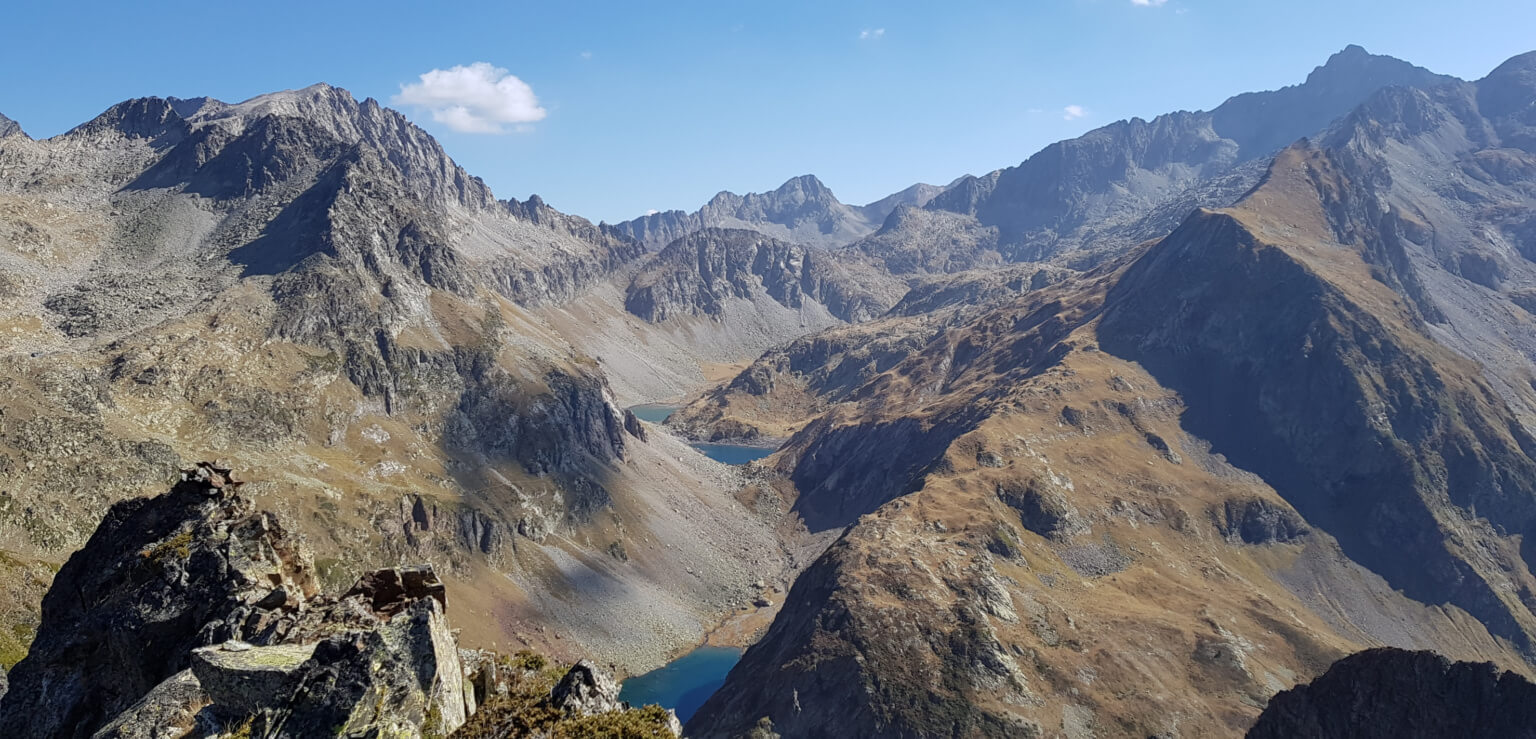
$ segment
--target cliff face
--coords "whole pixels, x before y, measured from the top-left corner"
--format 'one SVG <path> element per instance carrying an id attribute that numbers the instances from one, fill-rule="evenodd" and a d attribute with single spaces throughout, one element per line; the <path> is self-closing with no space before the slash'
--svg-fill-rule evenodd
<path id="1" fill-rule="evenodd" d="M 1384 648 L 1365 651 L 1338 661 L 1320 678 L 1275 695 L 1246 736 L 1257 739 L 1305 736 L 1323 739 L 1338 738 L 1486 736 L 1525 737 L 1536 735 L 1536 686 L 1521 675 L 1500 671 L 1490 663 L 1452 662 L 1437 654 Z"/>
<path id="2" fill-rule="evenodd" d="M 842 321 L 864 321 L 885 310 L 878 297 L 841 269 L 830 253 L 767 238 L 752 231 L 709 229 L 681 238 L 662 250 L 630 283 L 624 306 L 632 313 L 654 323 L 678 316 L 700 315 L 718 319 L 724 314 L 728 299 L 750 300 L 764 295 L 788 309 L 815 311 L 815 306 Z"/>

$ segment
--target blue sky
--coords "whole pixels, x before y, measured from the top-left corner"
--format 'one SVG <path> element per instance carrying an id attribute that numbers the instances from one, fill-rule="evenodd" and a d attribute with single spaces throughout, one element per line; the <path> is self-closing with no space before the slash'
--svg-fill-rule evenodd
<path id="1" fill-rule="evenodd" d="M 421 105 L 402 107 L 471 172 L 485 179 L 501 197 L 539 194 L 556 207 L 598 220 L 620 221 L 652 209 L 695 208 L 719 190 L 762 191 L 798 174 L 815 173 L 846 202 L 865 203 L 917 181 L 936 183 L 1017 163 L 1046 144 L 1124 117 L 1212 107 L 1233 93 L 1293 84 L 1349 42 L 1463 78 L 1478 78 L 1508 56 L 1536 48 L 1536 3 L 1529 0 L 1375 0 L 1054 0 L 910 2 L 548 2 L 351 3 L 311 0 L 304 2 L 11 2 L 0 52 L 0 109 L 36 137 L 58 134 L 122 99 L 143 95 L 210 96 L 230 101 L 323 81 L 387 102 L 426 73 L 484 62 L 481 93 L 506 94 L 495 107 L 442 117 L 461 128 L 500 129 L 502 133 L 457 132 Z M 499 68 L 529 88 L 490 86 Z M 417 88 L 410 101 L 441 104 L 433 89 Z"/>

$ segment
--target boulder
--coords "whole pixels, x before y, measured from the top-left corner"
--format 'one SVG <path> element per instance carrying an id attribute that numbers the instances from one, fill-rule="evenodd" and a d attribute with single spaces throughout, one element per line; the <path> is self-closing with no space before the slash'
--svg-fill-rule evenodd
<path id="1" fill-rule="evenodd" d="M 256 647 L 240 642 L 227 642 L 220 645 L 193 650 L 191 669 L 218 710 L 230 716 L 243 716 L 257 712 L 265 707 L 282 704 L 292 695 L 304 673 L 303 667 L 315 650 L 315 644 Z"/>
<path id="2" fill-rule="evenodd" d="M 430 564 L 417 566 L 383 569 L 362 576 L 342 598 L 361 597 L 375 613 L 383 617 L 392 616 L 417 599 L 430 597 L 436 600 L 442 608 L 446 610 L 446 589 Z"/>
<path id="3" fill-rule="evenodd" d="M 551 694 L 551 705 L 568 716 L 583 715 L 594 715 L 623 709 L 623 704 L 618 700 L 619 686 L 611 674 L 598 668 L 588 660 L 582 660 L 572 666 L 556 685 Z"/>

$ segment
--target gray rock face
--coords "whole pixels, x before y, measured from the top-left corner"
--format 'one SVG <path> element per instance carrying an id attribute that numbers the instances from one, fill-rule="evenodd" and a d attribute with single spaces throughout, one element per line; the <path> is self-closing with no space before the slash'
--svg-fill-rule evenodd
<path id="1" fill-rule="evenodd" d="M 830 252 L 771 239 L 753 231 L 708 229 L 684 236 L 663 249 L 648 266 L 631 281 L 624 303 L 628 311 L 651 322 L 660 322 L 672 317 L 694 315 L 720 318 L 730 298 L 751 299 L 763 293 L 784 307 L 800 309 L 810 302 L 818 303 L 834 316 L 849 321 L 866 320 L 884 311 L 884 304 L 842 269 Z"/>
<path id="2" fill-rule="evenodd" d="M 691 213 L 675 210 L 651 214 L 618 224 L 616 230 L 657 250 L 689 234 L 709 228 L 747 229 L 792 243 L 825 247 L 842 246 L 874 231 L 897 206 L 922 206 L 944 189 L 920 183 L 864 206 L 852 206 L 841 203 L 824 184 L 811 174 L 790 179 L 773 192 L 741 195 L 729 192 L 720 192 L 698 211 Z"/>
<path id="3" fill-rule="evenodd" d="M 1251 544 L 1283 543 L 1293 541 L 1307 534 L 1310 530 L 1301 517 L 1292 510 L 1261 499 L 1227 500 L 1220 512 L 1212 512 L 1216 519 L 1218 530 L 1229 540 L 1238 540 Z"/>
<path id="4" fill-rule="evenodd" d="M 436 599 L 419 597 L 371 629 L 347 631 L 328 637 L 313 646 L 313 655 L 290 673 L 277 675 L 277 670 L 264 671 L 271 679 L 242 688 L 229 698 L 261 706 L 253 726 L 253 735 L 300 738 L 326 734 L 361 735 L 381 731 L 403 732 L 407 736 L 447 735 L 464 723 L 467 713 L 464 678 L 456 644 Z M 248 712 L 243 702 L 227 705 L 234 716 Z M 217 711 L 225 709 L 219 694 L 210 689 Z M 280 689 L 294 684 L 298 689 L 285 692 Z M 256 672 L 248 666 L 242 672 Z"/>
<path id="5" fill-rule="evenodd" d="M 1278 739 L 1303 736 L 1321 739 L 1428 739 L 1442 737 L 1536 737 L 1536 686 L 1518 674 L 1498 671 L 1491 663 L 1453 662 L 1432 652 L 1383 648 L 1364 651 L 1337 661 L 1318 679 L 1275 695 L 1247 735 L 1250 739 Z"/>
<path id="6" fill-rule="evenodd" d="M 1056 482 L 1046 477 L 1035 477 L 1021 483 L 1012 482 L 997 489 L 998 498 L 1006 505 L 1018 512 L 1021 523 L 1025 528 L 1049 539 L 1060 541 L 1087 532 L 1089 528 Z"/>

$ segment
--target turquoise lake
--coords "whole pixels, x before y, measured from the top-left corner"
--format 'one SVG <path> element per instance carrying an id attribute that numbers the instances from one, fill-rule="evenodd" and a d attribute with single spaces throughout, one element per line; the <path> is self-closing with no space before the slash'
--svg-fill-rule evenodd
<path id="1" fill-rule="evenodd" d="M 715 461 L 733 465 L 741 465 L 768 456 L 775 452 L 776 448 L 725 444 L 696 443 L 691 445 Z"/>
<path id="2" fill-rule="evenodd" d="M 728 444 L 692 443 L 693 447 L 716 461 L 732 465 L 741 465 L 768 456 L 777 450 L 769 447 Z M 633 405 L 629 409 L 638 419 L 651 423 L 662 424 L 681 406 L 660 404 Z"/>
<path id="3" fill-rule="evenodd" d="M 723 683 L 729 671 L 740 659 L 742 651 L 735 648 L 703 646 L 658 669 L 627 679 L 622 683 L 619 698 L 637 707 L 653 703 L 674 710 L 682 721 L 686 722 Z"/>

